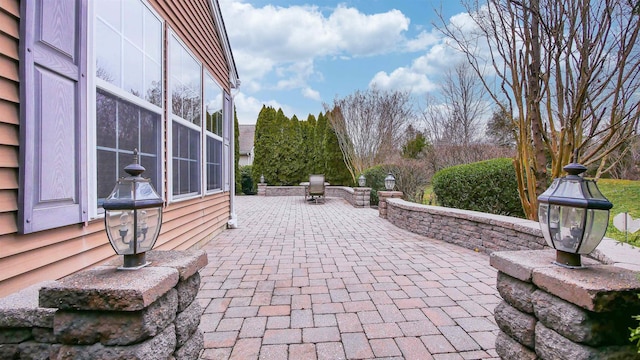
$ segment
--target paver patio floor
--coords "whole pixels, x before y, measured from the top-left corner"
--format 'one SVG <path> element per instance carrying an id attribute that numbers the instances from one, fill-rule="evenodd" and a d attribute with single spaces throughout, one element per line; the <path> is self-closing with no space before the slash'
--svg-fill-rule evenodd
<path id="1" fill-rule="evenodd" d="M 495 287 L 496 271 L 489 266 L 488 256 L 402 230 L 379 218 L 377 209 L 356 209 L 342 199 L 330 198 L 323 204 L 309 204 L 301 197 L 272 197 L 244 196 L 235 199 L 240 228 L 224 231 L 203 248 L 209 256 L 209 265 L 201 270 L 202 282 L 198 300 L 203 309 L 200 327 L 204 334 L 205 349 L 200 359 L 366 359 L 370 358 L 443 359 L 469 359 L 496 358 L 494 344 L 497 330 L 492 311 L 501 300 Z"/>

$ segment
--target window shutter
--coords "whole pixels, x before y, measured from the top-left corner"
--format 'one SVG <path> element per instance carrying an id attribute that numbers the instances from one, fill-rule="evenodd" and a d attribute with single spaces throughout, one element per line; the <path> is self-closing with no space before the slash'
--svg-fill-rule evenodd
<path id="1" fill-rule="evenodd" d="M 86 166 L 86 149 L 87 43 L 87 0 L 38 0 L 21 2 L 21 90 L 20 187 L 19 192 L 21 207 L 19 211 L 18 227 L 21 233 L 29 233 L 87 221 Z"/>
<path id="2" fill-rule="evenodd" d="M 233 154 L 230 150 L 230 137 L 232 132 L 233 126 L 230 124 L 233 124 L 232 109 L 231 98 L 229 94 L 225 92 L 224 94 L 223 115 L 224 117 L 223 122 L 224 126 L 223 133 L 223 137 L 224 153 L 223 151 L 224 160 L 223 164 L 224 168 L 224 191 L 230 191 L 230 170 L 233 163 Z"/>

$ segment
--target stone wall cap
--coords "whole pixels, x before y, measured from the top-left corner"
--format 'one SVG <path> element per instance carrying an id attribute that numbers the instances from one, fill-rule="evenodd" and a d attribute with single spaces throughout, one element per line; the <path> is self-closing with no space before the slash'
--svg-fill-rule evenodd
<path id="1" fill-rule="evenodd" d="M 58 283 L 41 287 L 39 294 L 39 302 L 42 307 L 56 308 L 69 310 L 135 311 L 142 310 L 169 291 L 178 283 L 179 274 L 177 269 L 169 267 L 146 267 L 135 271 L 119 270 L 114 266 L 102 266 L 79 272 L 68 276 L 58 281 Z"/>
<path id="2" fill-rule="evenodd" d="M 0 328 L 23 327 L 34 327 L 53 328 L 53 319 L 56 309 L 39 307 L 38 300 L 38 294 L 40 289 L 44 286 L 56 285 L 56 281 L 44 281 L 9 295 L 0 299 Z"/>
<path id="3" fill-rule="evenodd" d="M 549 249 L 544 250 L 532 250 L 510 251 L 497 251 L 490 254 L 490 265 L 500 271 L 519 280 L 531 283 L 532 279 L 533 270 L 537 268 L 552 267 L 555 259 L 555 250 Z"/>
<path id="4" fill-rule="evenodd" d="M 147 252 L 146 260 L 150 262 L 152 267 L 170 267 L 178 270 L 180 280 L 185 280 L 193 275 L 208 264 L 208 258 L 206 252 L 202 250 L 188 250 L 184 251 L 170 250 L 167 251 L 155 250 Z"/>
<path id="5" fill-rule="evenodd" d="M 589 265 L 582 269 L 570 269 L 558 266 L 539 268 L 533 270 L 532 280 L 535 285 L 544 290 L 571 303 L 588 310 L 596 312 L 610 311 L 619 307 L 640 305 L 639 293 L 640 295 L 640 281 L 637 272 L 609 265 Z"/>

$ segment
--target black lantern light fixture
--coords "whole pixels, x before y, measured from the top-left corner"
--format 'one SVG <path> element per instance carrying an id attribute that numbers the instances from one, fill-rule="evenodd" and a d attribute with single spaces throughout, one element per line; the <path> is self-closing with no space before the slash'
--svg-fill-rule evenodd
<path id="1" fill-rule="evenodd" d="M 395 179 L 391 172 L 390 171 L 386 177 L 385 177 L 384 181 L 385 185 L 385 189 L 388 191 L 392 191 L 394 189 L 395 185 Z"/>
<path id="2" fill-rule="evenodd" d="M 358 179 L 358 184 L 360 187 L 364 187 L 366 184 L 366 179 L 364 175 L 365 174 L 361 174 Z"/>
<path id="3" fill-rule="evenodd" d="M 138 162 L 137 148 L 134 152 L 134 162 L 123 169 L 129 176 L 119 179 L 112 192 L 102 204 L 105 211 L 105 227 L 111 245 L 117 254 L 124 256 L 124 265 L 118 269 L 137 270 L 149 264 L 145 258 L 145 253 L 153 248 L 159 234 L 162 222 L 162 206 L 164 202 L 154 189 L 149 179 L 141 176 L 145 169 Z"/>
<path id="4" fill-rule="evenodd" d="M 603 238 L 607 228 L 609 219 L 609 211 L 613 206 L 599 190 L 594 180 L 587 180 L 580 175 L 588 169 L 575 161 L 563 168 L 569 174 L 564 177 L 555 179 L 549 188 L 542 194 L 538 198 L 539 205 L 538 214 L 541 229 L 548 245 L 556 249 L 556 259 L 555 264 L 571 268 L 581 268 L 581 255 L 591 253 L 597 246 Z"/>

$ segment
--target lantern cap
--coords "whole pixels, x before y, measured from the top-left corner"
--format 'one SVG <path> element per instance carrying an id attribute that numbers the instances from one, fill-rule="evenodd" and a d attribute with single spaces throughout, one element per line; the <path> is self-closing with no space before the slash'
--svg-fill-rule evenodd
<path id="1" fill-rule="evenodd" d="M 128 165 L 124 168 L 124 171 L 128 174 L 135 177 L 139 176 L 146 170 L 143 166 L 139 164 L 139 162 L 138 151 L 136 147 L 133 152 L 133 163 L 132 163 Z"/>
<path id="2" fill-rule="evenodd" d="M 583 173 L 587 170 L 587 168 L 581 164 L 574 162 L 563 167 L 563 170 L 566 172 L 570 175 L 574 175 L 575 176 L 579 175 Z"/>

